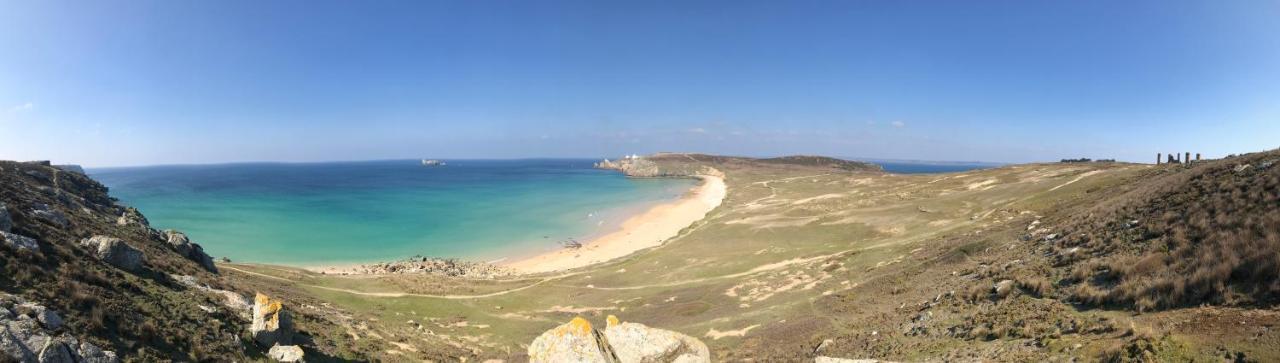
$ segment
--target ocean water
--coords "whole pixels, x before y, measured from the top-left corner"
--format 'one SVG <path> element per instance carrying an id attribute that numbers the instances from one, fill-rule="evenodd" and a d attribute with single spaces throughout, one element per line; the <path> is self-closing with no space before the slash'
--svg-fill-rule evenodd
<path id="1" fill-rule="evenodd" d="M 902 174 L 946 173 L 998 167 L 999 165 L 983 163 L 940 163 L 918 162 L 874 162 L 888 172 Z"/>
<path id="2" fill-rule="evenodd" d="M 659 203 L 675 200 L 697 183 L 691 179 L 629 179 L 616 172 L 592 169 L 593 160 L 447 160 L 447 167 L 423 167 L 418 160 L 316 163 L 259 163 L 187 166 L 166 166 L 89 169 L 88 174 L 110 188 L 110 194 L 125 204 L 141 209 L 155 228 L 182 230 L 214 257 L 228 257 L 235 261 L 306 265 L 388 261 L 416 255 L 484 259 L 523 255 L 560 248 L 558 242 L 572 237 L 580 241 L 616 229 L 627 216 Z"/>

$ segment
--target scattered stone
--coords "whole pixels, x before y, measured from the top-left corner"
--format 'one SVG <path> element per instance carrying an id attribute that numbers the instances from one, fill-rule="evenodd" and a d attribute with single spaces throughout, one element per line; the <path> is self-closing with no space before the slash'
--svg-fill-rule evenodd
<path id="1" fill-rule="evenodd" d="M 280 362 L 304 362 L 304 351 L 299 347 L 295 345 L 273 345 L 267 354 L 273 359 Z"/>
<path id="2" fill-rule="evenodd" d="M 1234 172 L 1239 173 L 1241 173 L 1251 168 L 1251 164 L 1243 164 L 1234 168 Z"/>
<path id="3" fill-rule="evenodd" d="M 490 278 L 514 275 L 514 271 L 504 267 L 482 262 L 465 261 L 454 259 L 447 259 L 416 256 L 405 260 L 388 263 L 379 263 L 363 265 L 357 268 L 353 272 L 361 274 L 428 274 L 452 277 Z"/>
<path id="4" fill-rule="evenodd" d="M 873 359 L 856 359 L 836 358 L 821 356 L 819 356 L 814 358 L 814 363 L 893 363 L 889 361 L 884 361 Z"/>
<path id="5" fill-rule="evenodd" d="M 254 340 L 262 346 L 267 347 L 279 344 L 290 344 L 292 339 L 292 327 L 288 316 L 283 309 L 282 301 L 272 299 L 264 294 L 258 293 L 255 297 L 253 306 L 251 332 Z"/>
<path id="6" fill-rule="evenodd" d="M 97 235 L 90 238 L 85 239 L 80 242 L 81 245 L 91 249 L 97 258 L 107 263 L 127 271 L 136 271 L 141 268 L 143 257 L 141 252 L 118 238 L 101 235 Z"/>
<path id="7" fill-rule="evenodd" d="M 1007 280 L 1002 280 L 995 284 L 993 288 L 995 293 L 998 297 L 1003 298 L 1009 295 L 1012 292 L 1015 282 L 1012 280 L 1005 279 Z"/>
<path id="8" fill-rule="evenodd" d="M 35 239 L 4 231 L 0 231 L 0 237 L 3 237 L 5 244 L 15 249 L 25 249 L 35 251 L 39 251 L 39 247 L 38 243 Z"/>
<path id="9" fill-rule="evenodd" d="M 53 209 L 48 205 L 43 203 L 36 203 L 33 207 L 31 214 L 38 219 L 44 220 L 53 224 L 64 227 L 68 225 L 69 221 L 65 215 L 60 211 Z"/>
<path id="10" fill-rule="evenodd" d="M 62 321 L 57 313 L 38 304 L 26 301 L 20 297 L 0 293 L 0 304 L 12 304 L 12 311 L 0 305 L 0 361 L 34 362 L 97 363 L 115 363 L 120 362 L 114 352 L 104 351 L 89 342 L 80 342 L 67 333 L 55 336 L 51 333 L 62 327 Z"/>

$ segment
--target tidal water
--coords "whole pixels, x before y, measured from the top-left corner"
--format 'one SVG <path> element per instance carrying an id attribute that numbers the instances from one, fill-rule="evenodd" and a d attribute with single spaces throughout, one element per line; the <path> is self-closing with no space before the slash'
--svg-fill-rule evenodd
<path id="1" fill-rule="evenodd" d="M 447 166 L 425 168 L 419 160 L 313 163 L 257 163 L 88 169 L 88 174 L 110 188 L 110 194 L 125 204 L 140 209 L 155 228 L 182 230 L 214 257 L 228 257 L 235 261 L 307 265 L 337 264 L 394 260 L 416 255 L 488 259 L 557 249 L 560 241 L 572 238 L 580 241 L 615 229 L 628 216 L 656 204 L 677 199 L 697 182 L 690 179 L 630 179 L 616 172 L 592 169 L 593 159 L 538 159 L 534 160 L 446 160 Z"/>

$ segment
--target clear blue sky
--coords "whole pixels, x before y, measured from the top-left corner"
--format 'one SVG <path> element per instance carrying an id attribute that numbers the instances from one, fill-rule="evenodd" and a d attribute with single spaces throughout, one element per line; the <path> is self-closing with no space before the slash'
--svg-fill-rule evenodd
<path id="1" fill-rule="evenodd" d="M 688 151 L 745 155 L 820 154 L 854 157 L 1019 162 L 1091 156 L 1150 162 L 1156 152 L 1191 151 L 1213 156 L 1280 147 L 1280 1 L 765 1 L 74 1 L 0 1 L 0 159 L 45 159 L 96 166 L 247 161 L 305 161 L 433 157 L 442 158 L 592 157 L 661 151 Z"/>

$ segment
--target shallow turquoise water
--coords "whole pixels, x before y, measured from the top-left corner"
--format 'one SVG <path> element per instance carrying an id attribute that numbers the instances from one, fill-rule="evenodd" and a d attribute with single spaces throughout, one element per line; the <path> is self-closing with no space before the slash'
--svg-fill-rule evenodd
<path id="1" fill-rule="evenodd" d="M 556 249 L 559 241 L 569 238 L 581 240 L 612 230 L 631 213 L 665 201 L 674 200 L 694 185 L 695 181 L 675 179 L 629 179 L 615 172 L 591 169 L 592 160 L 453 160 L 443 167 L 424 167 L 416 160 L 284 164 L 273 163 L 90 169 L 89 174 L 110 188 L 110 194 L 123 203 L 139 208 L 156 228 L 174 228 L 185 232 L 214 256 L 225 256 L 237 261 L 309 265 L 394 260 L 415 255 L 488 259 Z"/>

